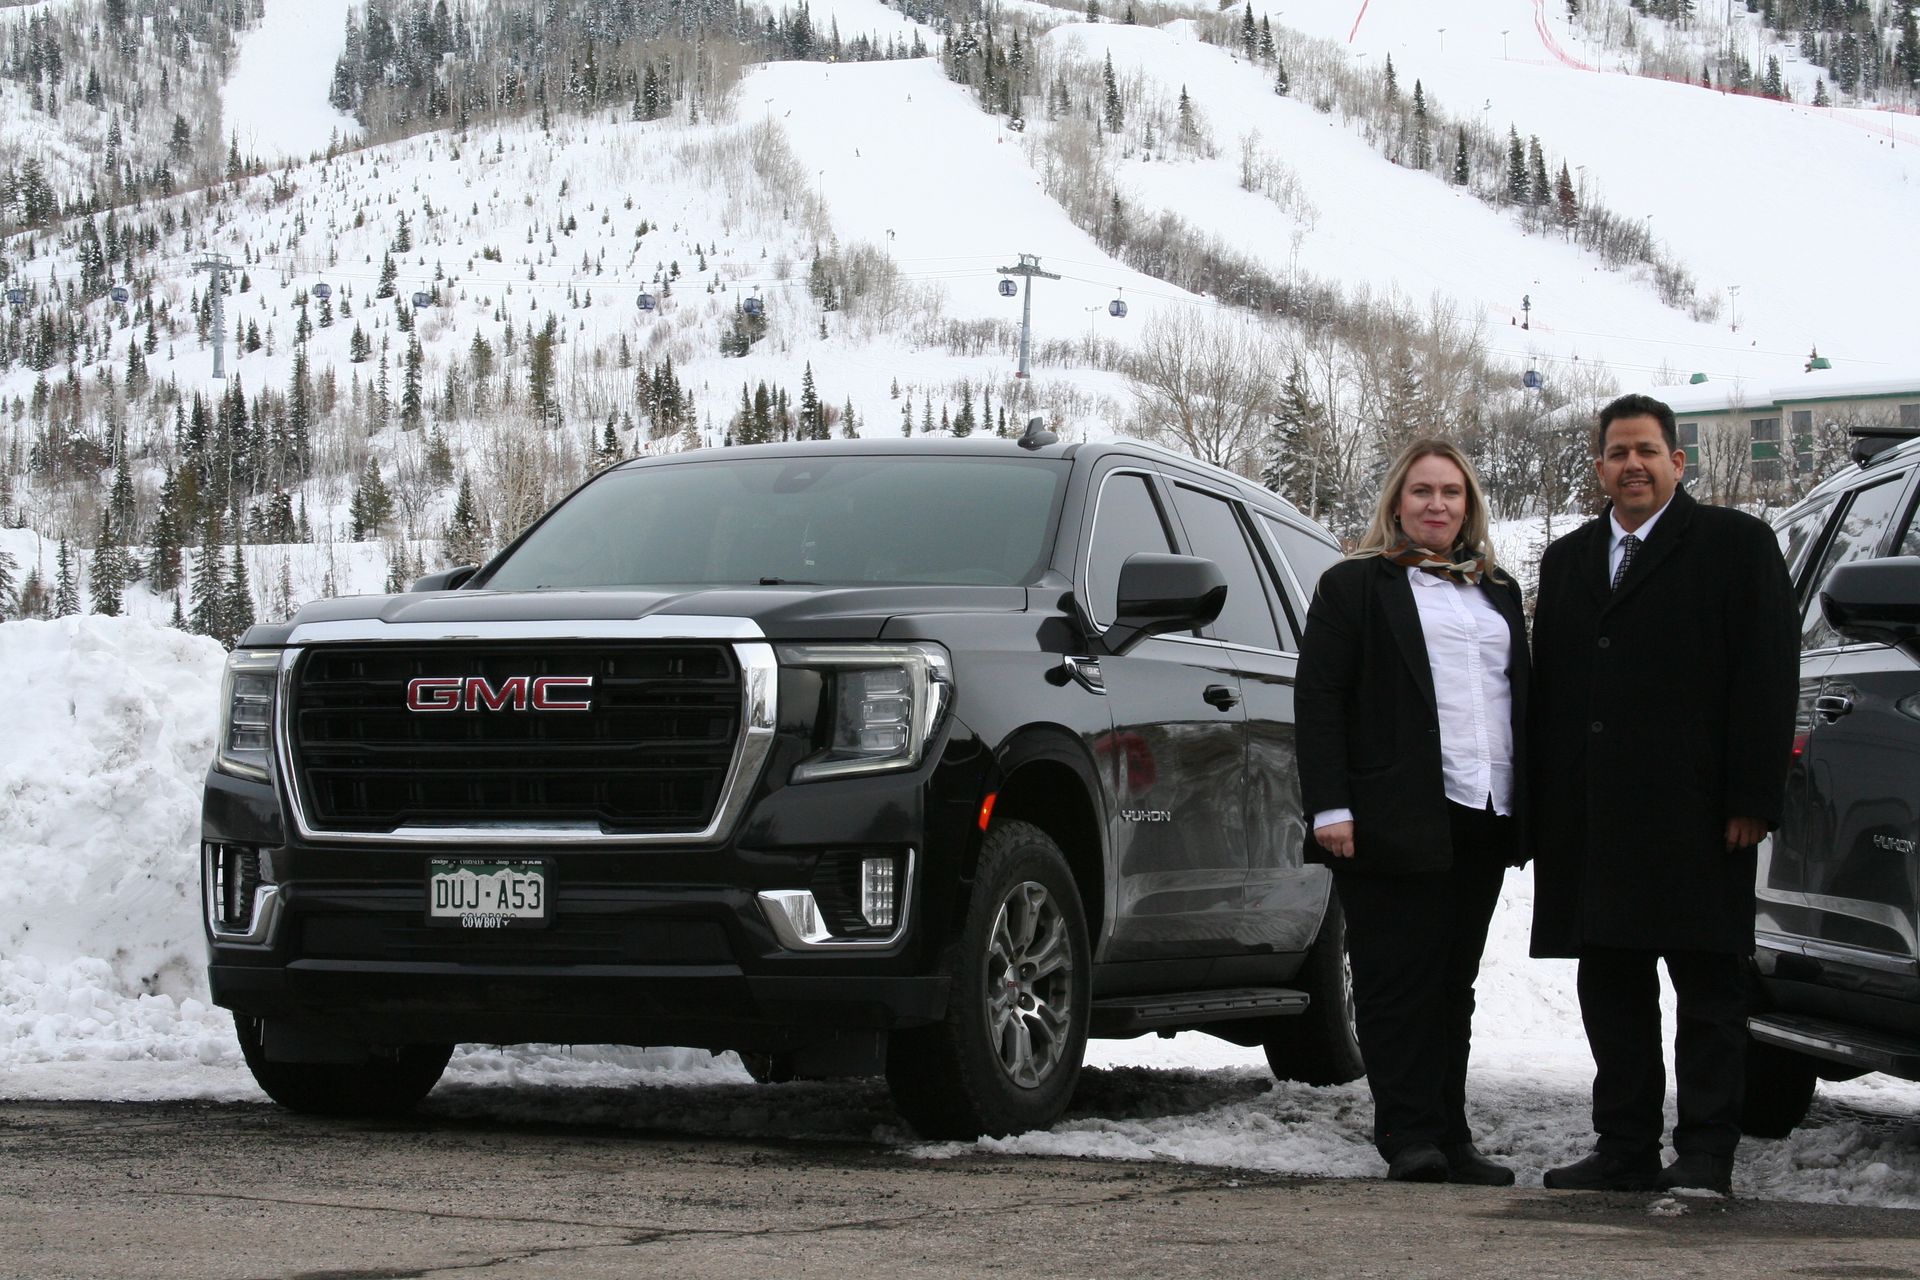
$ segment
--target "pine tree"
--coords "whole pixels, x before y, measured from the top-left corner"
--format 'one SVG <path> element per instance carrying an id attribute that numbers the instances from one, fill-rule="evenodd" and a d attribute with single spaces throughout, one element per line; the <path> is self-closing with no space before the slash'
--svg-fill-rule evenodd
<path id="1" fill-rule="evenodd" d="M 391 253 L 387 252 L 384 256 L 375 297 L 381 299 L 396 296 L 397 269 Z"/>
<path id="2" fill-rule="evenodd" d="M 1119 134 L 1124 126 L 1124 115 L 1111 58 L 1110 50 L 1106 55 L 1103 73 L 1105 99 L 1104 97 L 1103 125 L 1110 134 Z"/>
<path id="3" fill-rule="evenodd" d="M 225 585 L 221 613 L 221 629 L 217 636 L 228 648 L 232 648 L 247 629 L 252 626 L 256 618 L 255 608 L 242 546 L 237 531 L 231 549 L 231 562 Z"/>
<path id="4" fill-rule="evenodd" d="M 9 612 L 17 612 L 19 597 L 18 563 L 12 555 L 0 548 L 0 621 L 4 621 Z"/>
<path id="5" fill-rule="evenodd" d="M 1524 146 L 1515 127 L 1510 126 L 1508 153 L 1508 171 L 1506 189 L 1507 203 L 1524 205 L 1529 202 L 1530 187 Z"/>
<path id="6" fill-rule="evenodd" d="M 1275 78 L 1273 87 L 1276 95 L 1281 96 L 1287 96 L 1290 90 L 1290 79 L 1283 60 L 1276 57 L 1275 62 Z"/>
<path id="7" fill-rule="evenodd" d="M 404 380 L 400 419 L 403 430 L 415 430 L 423 423 L 424 405 L 422 381 L 423 355 L 422 347 L 417 334 L 410 337 L 405 359 Z"/>
<path id="8" fill-rule="evenodd" d="M 859 439 L 859 434 L 852 400 L 849 396 L 843 407 L 841 422 L 841 433 L 843 438 L 850 439 Z"/>
<path id="9" fill-rule="evenodd" d="M 1553 193 L 1546 169 L 1543 150 L 1537 135 L 1531 135 L 1528 146 L 1528 171 L 1530 203 L 1536 206 L 1545 206 L 1551 202 Z"/>
<path id="10" fill-rule="evenodd" d="M 1413 95 L 1412 115 L 1414 124 L 1413 133 L 1413 167 L 1423 171 L 1428 170 L 1434 161 L 1428 109 L 1425 101 L 1422 82 L 1416 79 Z"/>
<path id="11" fill-rule="evenodd" d="M 1816 82 L 1816 87 L 1812 103 L 1813 107 L 1829 107 L 1833 104 L 1827 91 L 1825 78 L 1818 78 Z"/>
<path id="12" fill-rule="evenodd" d="M 1246 57 L 1250 60 L 1255 56 L 1257 45 L 1257 28 L 1254 21 L 1249 0 L 1243 10 L 1243 17 L 1241 31 L 1241 46 Z"/>
<path id="13" fill-rule="evenodd" d="M 1455 159 L 1452 174 L 1453 184 L 1466 187 L 1470 181 L 1468 143 L 1464 126 L 1459 126 L 1457 130 Z"/>
<path id="14" fill-rule="evenodd" d="M 965 438 L 972 434 L 976 426 L 975 415 L 969 382 L 963 382 L 961 390 L 961 407 L 951 423 L 952 434 L 957 438 Z"/>
<path id="15" fill-rule="evenodd" d="M 67 539 L 63 538 L 59 541 L 56 562 L 56 578 L 53 605 L 54 617 L 72 616 L 81 612 L 75 567 Z"/>
<path id="16" fill-rule="evenodd" d="M 161 489 L 158 512 L 151 531 L 152 551 L 147 570 L 147 578 L 155 591 L 174 591 L 180 583 L 183 530 L 191 521 L 183 521 L 181 488 L 177 472 L 170 469 Z"/>
<path id="17" fill-rule="evenodd" d="M 445 554 L 452 564 L 478 564 L 484 557 L 481 522 L 471 483 L 470 474 L 463 472 L 457 497 L 445 534 Z"/>
<path id="18" fill-rule="evenodd" d="M 89 582 L 90 611 L 103 616 L 119 616 L 123 611 L 124 571 L 120 548 L 115 543 L 109 513 L 102 511 Z"/>
<path id="19" fill-rule="evenodd" d="M 1577 195 L 1566 164 L 1564 160 L 1556 184 L 1556 198 L 1558 218 L 1562 227 L 1570 229 L 1577 225 L 1578 219 Z"/>
<path id="20" fill-rule="evenodd" d="M 1340 491 L 1326 453 L 1327 409 L 1312 394 L 1303 367 L 1296 361 L 1291 367 L 1278 395 L 1261 479 L 1264 484 L 1316 519 L 1336 505 Z"/>
<path id="21" fill-rule="evenodd" d="M 1196 124 L 1194 108 L 1185 85 L 1182 84 L 1178 101 L 1178 113 L 1180 134 L 1183 141 L 1190 143 L 1196 138 Z"/>
<path id="22" fill-rule="evenodd" d="M 225 571 L 220 558 L 221 532 L 218 513 L 209 515 L 203 526 L 201 544 L 197 551 L 190 586 L 192 604 L 188 614 L 188 627 L 193 633 L 218 638 L 224 634 L 224 612 L 226 605 Z"/>
<path id="23" fill-rule="evenodd" d="M 803 440 L 822 440 L 828 438 L 821 401 L 820 401 L 809 361 L 804 369 L 799 405 L 799 420 L 796 437 Z"/>
<path id="24" fill-rule="evenodd" d="M 350 501 L 351 535 L 353 541 L 365 541 L 377 536 L 391 517 L 393 502 L 391 492 L 382 477 L 377 463 L 370 456 Z"/>
<path id="25" fill-rule="evenodd" d="M 1384 71 L 1384 91 L 1386 100 L 1390 106 L 1397 101 L 1397 77 L 1390 53 L 1385 56 Z"/>

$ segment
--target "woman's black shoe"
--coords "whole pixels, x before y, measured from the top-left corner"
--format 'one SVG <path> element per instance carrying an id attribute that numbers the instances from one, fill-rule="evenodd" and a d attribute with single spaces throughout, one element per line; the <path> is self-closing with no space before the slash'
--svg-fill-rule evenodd
<path id="1" fill-rule="evenodd" d="M 1513 1169 L 1490 1160 L 1477 1150 L 1472 1142 L 1447 1145 L 1441 1149 L 1447 1165 L 1447 1181 L 1454 1184 L 1486 1186 L 1509 1186 L 1515 1184 L 1515 1173 Z"/>
<path id="2" fill-rule="evenodd" d="M 1431 1143 L 1418 1142 L 1401 1149 L 1389 1161 L 1388 1180 L 1405 1182 L 1446 1182 L 1449 1177 L 1449 1163 L 1437 1146 Z"/>
<path id="3" fill-rule="evenodd" d="M 1655 1188 L 1660 1172 L 1658 1157 L 1651 1154 L 1639 1159 L 1623 1159 L 1596 1151 L 1576 1163 L 1545 1171 L 1543 1185 L 1551 1189 L 1606 1191 L 1647 1191 Z"/>

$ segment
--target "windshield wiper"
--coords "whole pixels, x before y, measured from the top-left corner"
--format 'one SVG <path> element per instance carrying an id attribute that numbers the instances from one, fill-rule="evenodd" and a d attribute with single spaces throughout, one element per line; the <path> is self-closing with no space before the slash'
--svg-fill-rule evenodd
<path id="1" fill-rule="evenodd" d="M 822 584 L 812 581 L 769 576 L 758 579 L 758 585 L 770 586 L 801 585 L 813 586 Z"/>

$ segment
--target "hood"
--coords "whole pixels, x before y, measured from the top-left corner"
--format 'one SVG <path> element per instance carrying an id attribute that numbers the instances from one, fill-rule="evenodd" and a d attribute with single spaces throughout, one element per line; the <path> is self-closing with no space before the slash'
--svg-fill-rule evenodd
<path id="1" fill-rule="evenodd" d="M 905 614 L 1020 612 L 1028 606 L 1025 587 L 947 586 L 900 586 L 699 588 L 680 592 L 639 590 L 494 592 L 474 590 L 334 598 L 305 605 L 291 622 L 255 625 L 241 640 L 242 647 L 271 646 L 312 638 L 320 624 L 374 623 L 408 627 L 414 639 L 439 627 L 456 637 L 466 625 L 508 623 L 534 627 L 549 623 L 563 635 L 571 623 L 652 621 L 663 636 L 672 634 L 676 617 L 689 620 L 689 634 L 715 635 L 714 620 L 744 637 L 757 632 L 772 640 L 878 639 L 890 618 Z M 360 638 L 379 638 L 377 628 L 352 628 Z"/>

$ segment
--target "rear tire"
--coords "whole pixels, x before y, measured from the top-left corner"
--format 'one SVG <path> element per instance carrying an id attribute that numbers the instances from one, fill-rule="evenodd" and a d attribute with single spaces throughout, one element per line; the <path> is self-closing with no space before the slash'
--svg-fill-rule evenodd
<path id="1" fill-rule="evenodd" d="M 1263 1045 L 1271 1071 L 1280 1080 L 1319 1086 L 1349 1083 L 1366 1074 L 1356 1034 L 1352 975 L 1346 952 L 1344 915 L 1337 894 L 1330 892 L 1321 928 L 1295 981 L 1312 998 L 1307 1010 L 1296 1016 L 1273 1019 Z"/>
<path id="2" fill-rule="evenodd" d="M 257 1083 L 276 1103 L 298 1113 L 338 1117 L 370 1117 L 402 1115 L 412 1110 L 435 1086 L 450 1059 L 454 1046 L 447 1044 L 402 1046 L 361 1063 L 278 1062 L 268 1060 L 263 1049 L 261 1019 L 235 1014 L 236 1034 L 248 1067 Z"/>
<path id="3" fill-rule="evenodd" d="M 1749 1037 L 1745 1057 L 1745 1086 L 1741 1117 L 1742 1132 L 1758 1137 L 1771 1139 L 1784 1138 L 1805 1118 L 1813 1097 L 1819 1068 L 1813 1059 Z"/>
<path id="4" fill-rule="evenodd" d="M 1090 998 L 1090 948 L 1077 887 L 1056 841 L 1032 824 L 1010 820 L 995 826 L 985 839 L 964 926 L 943 960 L 952 981 L 946 1018 L 938 1024 L 894 1033 L 889 1039 L 886 1076 L 897 1106 L 908 1123 L 924 1137 L 963 1140 L 1046 1128 L 1061 1116 L 1073 1094 L 1086 1048 Z"/>

